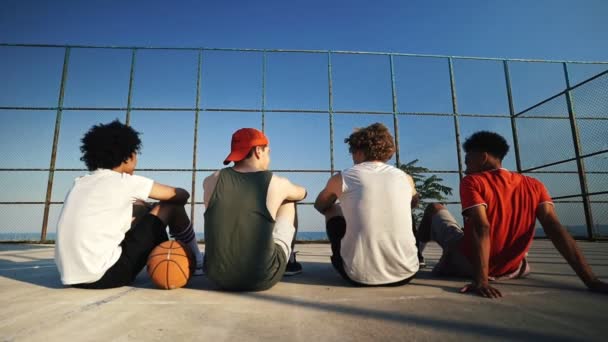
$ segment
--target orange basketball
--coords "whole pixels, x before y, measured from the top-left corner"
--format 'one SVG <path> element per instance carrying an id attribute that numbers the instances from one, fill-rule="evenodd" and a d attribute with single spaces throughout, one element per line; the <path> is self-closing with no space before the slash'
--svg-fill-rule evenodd
<path id="1" fill-rule="evenodd" d="M 153 282 L 158 288 L 165 289 L 174 289 L 182 287 L 187 283 L 190 276 L 190 261 L 187 252 L 180 242 L 176 241 L 165 241 L 153 249 L 148 258 L 147 265 L 147 271 Z"/>

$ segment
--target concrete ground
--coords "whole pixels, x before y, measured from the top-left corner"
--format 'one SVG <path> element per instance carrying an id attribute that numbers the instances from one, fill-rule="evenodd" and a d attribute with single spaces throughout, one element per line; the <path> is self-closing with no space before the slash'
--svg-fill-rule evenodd
<path id="1" fill-rule="evenodd" d="M 329 262 L 330 249 L 328 244 L 297 244 L 298 258 L 304 268 L 304 274 L 287 278 L 270 290 L 256 293 L 225 293 L 216 291 L 205 277 L 192 278 L 186 288 L 168 291 L 155 289 L 144 270 L 133 286 L 107 290 L 87 290 L 63 287 L 53 260 L 53 245 L 0 244 L 0 341 L 124 341 L 128 340 L 215 341 L 282 341 L 455 340 L 587 340 L 608 341 L 608 296 L 591 293 L 582 284 L 548 241 L 534 241 L 530 256 L 533 274 L 526 279 L 494 284 L 504 293 L 503 299 L 493 300 L 457 293 L 465 279 L 431 279 L 430 268 L 440 257 L 440 248 L 430 244 L 425 252 L 429 266 L 409 285 L 398 287 L 352 288 L 334 272 Z M 579 242 L 598 276 L 608 281 L 608 244 Z"/>

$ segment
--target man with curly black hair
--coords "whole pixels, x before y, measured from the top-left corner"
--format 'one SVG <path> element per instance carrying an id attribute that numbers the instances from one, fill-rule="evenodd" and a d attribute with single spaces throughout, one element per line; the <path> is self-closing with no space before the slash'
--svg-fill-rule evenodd
<path id="1" fill-rule="evenodd" d="M 392 285 L 400 285 L 408 283 L 415 275 L 419 269 L 416 242 L 412 228 L 412 220 L 411 209 L 418 203 L 418 197 L 412 177 L 397 168 L 387 164 L 395 150 L 394 140 L 387 127 L 378 122 L 367 127 L 359 129 L 345 139 L 355 165 L 331 177 L 316 199 L 315 208 L 325 216 L 327 234 L 331 244 L 332 253 L 331 262 L 340 275 L 355 286 Z"/>
<path id="2" fill-rule="evenodd" d="M 81 145 L 82 159 L 91 173 L 76 179 L 64 202 L 58 223 L 55 259 L 63 284 L 83 288 L 99 289 L 119 287 L 131 284 L 145 265 L 149 254 L 154 247 L 168 239 L 166 228 L 168 224 L 172 236 L 184 244 L 196 263 L 195 274 L 202 274 L 202 256 L 199 250 L 191 224 L 184 207 L 189 197 L 187 190 L 156 183 L 151 179 L 133 174 L 137 163 L 137 155 L 141 148 L 139 133 L 132 128 L 116 120 L 110 123 L 95 125 L 83 136 Z M 144 201 L 149 198 L 159 200 L 158 204 L 148 204 Z"/>
<path id="3" fill-rule="evenodd" d="M 593 273 L 572 237 L 561 224 L 555 211 L 551 197 L 543 184 L 537 180 L 502 168 L 502 161 L 509 149 L 506 140 L 496 132 L 480 131 L 470 136 L 464 143 L 466 171 L 467 176 L 460 183 L 460 195 L 465 225 L 464 232 L 443 204 L 430 204 L 426 209 L 418 231 L 418 238 L 422 241 L 435 240 L 443 249 L 443 254 L 433 273 L 439 275 L 472 277 L 473 283 L 462 288 L 461 292 L 473 292 L 488 298 L 502 297 L 502 292 L 490 285 L 488 280 L 521 278 L 530 273 L 530 266 L 526 258 L 534 235 L 536 219 L 539 220 L 546 234 L 588 288 L 593 291 L 608 293 L 608 285 L 597 278 Z"/>

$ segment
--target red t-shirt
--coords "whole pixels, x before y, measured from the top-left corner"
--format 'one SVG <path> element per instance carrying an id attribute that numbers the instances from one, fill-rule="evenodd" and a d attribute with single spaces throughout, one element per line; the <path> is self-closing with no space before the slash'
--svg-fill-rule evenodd
<path id="1" fill-rule="evenodd" d="M 490 227 L 490 245 L 489 276 L 497 277 L 515 271 L 528 250 L 534 235 L 537 208 L 541 203 L 552 202 L 552 200 L 543 184 L 536 179 L 502 169 L 498 169 L 469 175 L 464 178 L 460 185 L 460 195 L 463 213 L 469 208 L 481 205 L 486 206 L 486 212 Z M 472 237 L 469 220 L 465 217 L 465 226 L 462 247 L 462 251 L 470 260 L 472 256 Z"/>

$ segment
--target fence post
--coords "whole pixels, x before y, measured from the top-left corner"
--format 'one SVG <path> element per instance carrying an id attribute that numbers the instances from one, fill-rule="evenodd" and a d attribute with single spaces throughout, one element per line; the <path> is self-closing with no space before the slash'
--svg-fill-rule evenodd
<path id="1" fill-rule="evenodd" d="M 397 168 L 401 165 L 400 161 L 399 135 L 399 128 L 397 115 L 398 111 L 396 90 L 396 86 L 394 69 L 394 65 L 393 54 L 389 55 L 390 63 L 391 80 L 392 100 L 393 119 L 395 138 L 394 136 L 395 142 L 395 154 Z"/>
<path id="2" fill-rule="evenodd" d="M 137 49 L 132 49 L 131 64 L 130 70 L 129 87 L 128 91 L 127 108 L 125 123 L 126 125 L 130 125 L 131 114 L 132 98 L 133 89 L 134 75 L 135 70 L 136 54 Z"/>
<path id="3" fill-rule="evenodd" d="M 196 196 L 196 183 L 197 155 L 198 133 L 198 128 L 200 108 L 200 99 L 201 77 L 202 55 L 202 49 L 198 51 L 197 70 L 196 96 L 195 105 L 195 120 L 194 127 L 193 148 L 192 171 L 191 196 L 191 208 L 190 218 L 192 226 L 194 229 L 195 218 Z"/>
<path id="4" fill-rule="evenodd" d="M 593 226 L 593 221 L 590 202 L 589 199 L 587 182 L 584 161 L 581 157 L 581 149 L 579 132 L 576 120 L 576 114 L 574 108 L 574 104 L 568 70 L 567 63 L 563 62 L 564 75 L 567 89 L 565 93 L 572 135 L 577 166 L 581 191 L 586 224 L 587 226 L 587 234 L 590 241 L 594 241 L 595 237 Z"/>
<path id="5" fill-rule="evenodd" d="M 263 51 L 262 72 L 262 93 L 261 104 L 262 114 L 261 112 L 262 118 L 261 116 L 262 124 L 262 132 L 265 132 L 265 108 L 266 86 L 266 73 L 267 55 L 266 50 Z"/>
<path id="6" fill-rule="evenodd" d="M 61 124 L 65 89 L 67 81 L 69 60 L 71 48 L 66 46 L 65 50 L 63 67 L 59 93 L 53 141 L 50 161 L 49 172 L 44 208 L 43 218 L 40 241 L 45 241 L 47 233 L 52 192 L 56 160 L 57 149 L 60 132 L 60 128 Z"/>
<path id="7" fill-rule="evenodd" d="M 459 176 L 461 180 L 463 177 L 462 158 L 461 154 L 460 131 L 458 116 L 458 111 L 456 89 L 455 80 L 453 66 L 452 57 L 448 57 L 448 61 L 450 78 L 450 84 L 452 103 L 453 114 L 455 134 L 456 145 L 458 161 L 458 166 Z"/>
<path id="8" fill-rule="evenodd" d="M 335 169 L 334 160 L 334 127 L 333 104 L 333 91 L 332 72 L 331 51 L 328 51 L 328 105 L 329 123 L 330 145 L 330 170 L 331 174 L 330 176 L 334 174 Z"/>
<path id="9" fill-rule="evenodd" d="M 518 136 L 516 124 L 515 111 L 513 101 L 511 83 L 509 67 L 507 60 L 503 60 L 503 63 L 505 78 L 507 93 L 509 109 L 513 139 L 515 159 L 516 161 L 517 172 L 521 173 L 522 169 L 520 155 L 520 149 L 518 140 Z"/>

